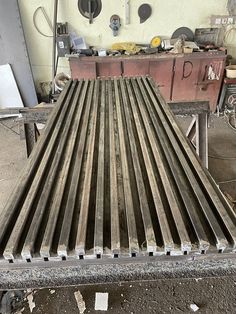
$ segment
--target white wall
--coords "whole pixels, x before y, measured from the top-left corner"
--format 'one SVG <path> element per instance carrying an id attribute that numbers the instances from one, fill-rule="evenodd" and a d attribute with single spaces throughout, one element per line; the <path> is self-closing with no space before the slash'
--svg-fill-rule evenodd
<path id="1" fill-rule="evenodd" d="M 124 6 L 125 0 L 102 0 L 103 7 L 100 15 L 95 19 L 93 24 L 90 25 L 88 20 L 81 16 L 77 8 L 77 0 L 59 0 L 59 7 L 58 22 L 69 22 L 70 28 L 76 30 L 78 34 L 84 36 L 88 44 L 107 48 L 114 42 L 132 41 L 140 43 L 149 43 L 152 38 L 156 35 L 171 36 L 174 30 L 182 26 L 186 26 L 193 30 L 200 27 L 209 27 L 211 14 L 227 14 L 226 6 L 228 0 L 209 0 L 205 1 L 201 0 L 130 0 L 131 10 L 131 25 L 125 25 L 125 8 Z M 53 16 L 53 0 L 19 0 L 21 15 L 34 76 L 36 82 L 51 80 L 51 62 L 52 38 L 46 38 L 40 35 L 35 29 L 33 25 L 33 14 L 37 7 L 43 6 L 51 19 Z M 138 13 L 138 8 L 143 2 L 148 3 L 152 6 L 153 10 L 152 16 L 144 23 L 140 25 Z M 113 37 L 111 29 L 109 27 L 110 16 L 117 13 L 121 18 L 122 26 L 118 37 Z M 37 19 L 37 23 L 42 31 L 48 34 L 52 34 L 43 16 L 39 14 Z M 59 70 L 69 74 L 68 61 L 62 58 L 59 65 Z"/>

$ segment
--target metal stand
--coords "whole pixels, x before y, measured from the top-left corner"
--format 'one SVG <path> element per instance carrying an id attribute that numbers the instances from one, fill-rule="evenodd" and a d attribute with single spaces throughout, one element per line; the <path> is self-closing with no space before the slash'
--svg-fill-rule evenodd
<path id="1" fill-rule="evenodd" d="M 203 165 L 208 169 L 208 116 L 210 112 L 209 106 L 209 102 L 205 101 L 200 101 L 198 102 L 189 102 L 169 103 L 170 108 L 175 115 L 195 115 L 190 125 L 186 134 L 190 141 L 196 140 L 196 151 L 202 161 Z M 26 141 L 27 152 L 28 156 L 29 156 L 37 140 L 35 125 L 35 123 L 46 123 L 46 122 L 51 111 L 54 106 L 49 104 L 45 105 L 40 105 L 33 108 L 21 108 L 1 109 L 0 114 L 21 114 L 22 118 L 19 119 L 21 126 L 23 126 L 24 137 Z"/>
<path id="2" fill-rule="evenodd" d="M 194 116 L 186 133 L 186 135 L 191 142 L 195 139 L 195 143 L 196 151 L 200 159 L 205 167 L 208 168 L 208 118 L 210 111 L 209 106 L 209 102 L 205 101 L 195 102 L 170 103 L 169 105 L 173 113 L 177 115 L 194 115 Z"/>
<path id="3" fill-rule="evenodd" d="M 37 140 L 38 136 L 38 132 L 37 130 L 36 123 L 46 123 L 48 117 L 51 112 L 53 105 L 39 105 L 35 107 L 31 108 L 18 108 L 0 109 L 0 114 L 2 115 L 17 114 L 15 115 L 21 114 L 22 117 L 17 119 L 19 123 L 20 129 L 20 138 L 25 140 L 26 144 L 27 156 L 29 157 Z"/>

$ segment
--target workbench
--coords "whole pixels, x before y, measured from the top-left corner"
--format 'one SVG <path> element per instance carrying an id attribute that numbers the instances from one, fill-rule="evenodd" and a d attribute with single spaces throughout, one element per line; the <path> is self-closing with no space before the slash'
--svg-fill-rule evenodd
<path id="1" fill-rule="evenodd" d="M 211 111 L 215 113 L 224 74 L 226 56 L 225 52 L 219 51 L 210 51 L 206 52 L 197 52 L 185 54 L 160 53 L 148 55 L 130 55 L 98 57 L 96 56 L 88 57 L 82 56 L 76 57 L 70 56 L 69 61 L 72 79 L 93 79 L 98 77 L 102 77 L 106 78 L 123 76 L 124 77 L 146 75 L 150 76 L 158 86 L 162 94 L 167 102 L 198 101 L 209 101 Z"/>

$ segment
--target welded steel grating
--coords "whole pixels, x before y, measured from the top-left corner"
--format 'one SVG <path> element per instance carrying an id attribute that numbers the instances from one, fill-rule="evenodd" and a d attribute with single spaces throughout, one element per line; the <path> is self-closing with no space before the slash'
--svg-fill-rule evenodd
<path id="1" fill-rule="evenodd" d="M 50 117 L 45 130 L 28 161 L 16 187 L 4 211 L 0 217 L 0 240 L 1 256 L 11 262 L 19 260 L 39 260 L 97 258 L 113 257 L 118 258 L 129 256 L 197 254 L 212 252 L 234 251 L 236 240 L 236 217 L 206 170 L 202 166 L 191 146 L 179 128 L 172 113 L 150 78 L 139 77 L 135 78 L 123 78 L 71 81 L 63 91 Z"/>

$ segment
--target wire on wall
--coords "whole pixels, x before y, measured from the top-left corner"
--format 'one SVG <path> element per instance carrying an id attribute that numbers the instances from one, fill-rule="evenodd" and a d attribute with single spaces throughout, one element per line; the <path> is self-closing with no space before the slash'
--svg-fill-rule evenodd
<path id="1" fill-rule="evenodd" d="M 36 22 L 36 19 L 39 11 L 43 11 L 42 12 L 48 25 L 52 31 L 53 33 L 53 27 L 51 21 L 46 12 L 44 8 L 40 6 L 41 7 L 38 7 L 35 11 L 33 15 L 33 22 L 34 26 L 38 33 L 45 37 L 51 38 L 54 36 L 52 35 L 48 35 L 43 33 L 39 28 Z"/>
<path id="2" fill-rule="evenodd" d="M 229 39 L 229 35 L 233 33 L 235 33 L 236 36 L 236 27 L 234 26 L 231 27 L 231 28 L 225 31 L 225 33 L 223 41 L 224 45 L 225 45 L 229 44 L 228 39 Z M 230 46 L 236 46 L 234 45 L 230 44 L 232 45 Z"/>

